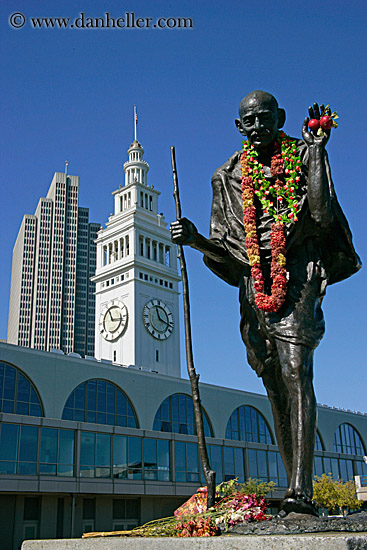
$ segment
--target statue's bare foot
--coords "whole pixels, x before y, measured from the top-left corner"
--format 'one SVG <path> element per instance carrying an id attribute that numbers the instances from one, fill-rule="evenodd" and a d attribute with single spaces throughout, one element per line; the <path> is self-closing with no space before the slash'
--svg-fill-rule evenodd
<path id="1" fill-rule="evenodd" d="M 296 494 L 295 489 L 289 487 L 285 493 L 284 498 L 295 498 Z"/>
<path id="2" fill-rule="evenodd" d="M 312 500 L 301 492 L 299 491 L 290 491 L 288 490 L 285 495 L 282 505 L 282 510 L 288 514 L 292 512 L 311 515 L 318 516 L 317 510 Z M 288 496 L 289 491 L 292 496 Z"/>

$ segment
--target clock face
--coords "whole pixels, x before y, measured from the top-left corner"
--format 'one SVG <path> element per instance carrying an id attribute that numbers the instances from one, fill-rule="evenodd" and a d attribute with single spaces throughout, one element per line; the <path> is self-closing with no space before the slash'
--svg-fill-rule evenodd
<path id="1" fill-rule="evenodd" d="M 102 309 L 100 317 L 100 331 L 102 336 L 108 341 L 116 340 L 123 332 L 126 327 L 128 315 L 126 305 L 120 300 L 115 299 L 106 304 L 104 308 Z"/>
<path id="2" fill-rule="evenodd" d="M 143 318 L 144 324 L 149 333 L 155 338 L 161 340 L 167 339 L 171 335 L 174 326 L 172 313 L 168 306 L 162 301 L 158 299 L 152 299 L 144 306 L 143 313 Z"/>

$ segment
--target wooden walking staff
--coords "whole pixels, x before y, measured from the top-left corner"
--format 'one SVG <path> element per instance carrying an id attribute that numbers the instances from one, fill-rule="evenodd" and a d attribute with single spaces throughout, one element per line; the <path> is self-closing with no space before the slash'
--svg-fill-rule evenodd
<path id="1" fill-rule="evenodd" d="M 199 376 L 195 370 L 193 356 L 191 330 L 191 323 L 189 293 L 188 279 L 183 246 L 178 244 L 178 256 L 180 263 L 183 288 L 184 318 L 187 368 L 191 384 L 193 404 L 198 442 L 199 454 L 207 486 L 207 508 L 212 507 L 215 503 L 216 473 L 210 467 L 205 439 L 204 430 L 203 417 L 198 384 Z M 181 219 L 181 207 L 179 193 L 175 154 L 175 148 L 171 145 L 171 158 L 174 188 L 174 196 L 176 207 L 176 215 L 177 219 Z"/>

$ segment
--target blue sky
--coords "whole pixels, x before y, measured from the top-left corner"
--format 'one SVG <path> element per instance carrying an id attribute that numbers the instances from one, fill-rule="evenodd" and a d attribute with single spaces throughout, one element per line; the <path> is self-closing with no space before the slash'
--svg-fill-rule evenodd
<path id="1" fill-rule="evenodd" d="M 366 152 L 366 2 L 326 1 L 322 2 L 264 1 L 260 3 L 245 1 L 147 1 L 123 2 L 6 0 L 1 3 L 2 68 L 1 81 L 3 131 L 1 135 L 2 197 L 2 224 L 0 288 L 0 338 L 6 338 L 12 250 L 24 213 L 34 213 L 39 197 L 46 194 L 54 171 L 63 171 L 65 159 L 69 161 L 69 173 L 80 176 L 80 205 L 90 207 L 90 219 L 104 224 L 113 207 L 111 192 L 122 182 L 122 164 L 127 158 L 126 151 L 133 138 L 133 104 L 137 104 L 139 119 L 138 135 L 150 166 L 150 182 L 161 191 L 160 208 L 170 222 L 174 217 L 169 146 L 175 145 L 184 215 L 192 219 L 203 234 L 208 234 L 211 199 L 210 176 L 242 143 L 233 122 L 240 99 L 255 88 L 272 92 L 287 112 L 285 131 L 299 138 L 302 123 L 311 102 L 329 103 L 340 114 L 340 124 L 327 145 L 337 194 L 353 232 L 355 246 L 363 261 L 367 256 L 365 232 L 366 188 L 365 164 Z M 318 402 L 367 412 L 366 401 L 366 269 L 328 289 L 324 304 L 327 332 L 315 355 L 315 388 Z M 205 267 L 198 252 L 188 250 L 187 254 L 192 306 L 195 365 L 204 382 L 264 393 L 262 385 L 248 365 L 239 333 L 238 291 L 218 279 Z M 86 17 L 103 17 L 106 12 L 116 19 L 131 11 L 138 17 L 192 17 L 193 29 L 33 29 L 30 24 L 30 17 L 79 17 L 82 11 Z M 15 12 L 24 13 L 27 23 L 17 31 L 9 25 L 9 16 Z"/>

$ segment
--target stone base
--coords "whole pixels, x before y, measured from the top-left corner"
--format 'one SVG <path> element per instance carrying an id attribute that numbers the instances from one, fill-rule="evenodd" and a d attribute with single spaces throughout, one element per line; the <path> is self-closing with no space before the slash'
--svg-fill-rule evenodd
<path id="1" fill-rule="evenodd" d="M 76 539 L 25 541 L 22 546 L 22 550 L 182 550 L 291 550 L 367 550 L 367 533 L 352 534 L 348 533 L 326 533 L 324 534 L 292 535 L 279 535 L 257 536 L 252 535 L 242 536 L 224 535 L 216 537 L 184 538 L 158 538 L 108 537 Z"/>

